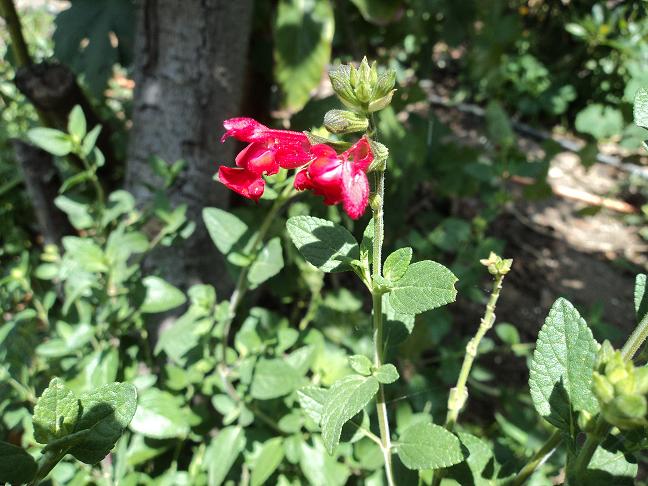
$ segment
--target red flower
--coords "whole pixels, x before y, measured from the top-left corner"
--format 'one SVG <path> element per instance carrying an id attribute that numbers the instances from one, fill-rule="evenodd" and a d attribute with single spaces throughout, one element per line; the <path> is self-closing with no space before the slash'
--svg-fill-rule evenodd
<path id="1" fill-rule="evenodd" d="M 221 166 L 219 170 L 219 180 L 229 188 L 245 197 L 258 201 L 263 193 L 265 184 L 262 176 L 276 174 L 280 168 L 293 169 L 301 166 L 311 160 L 310 145 L 306 136 L 300 132 L 271 129 L 250 118 L 233 118 L 225 121 L 224 126 L 227 130 L 221 139 L 222 143 L 230 136 L 250 144 L 236 156 L 236 168 Z"/>
<path id="2" fill-rule="evenodd" d="M 350 149 L 339 155 L 328 145 L 316 145 L 311 148 L 311 152 L 315 158 L 309 166 L 301 170 L 296 176 L 294 184 L 295 188 L 299 190 L 311 189 L 317 194 L 323 196 L 325 204 L 332 205 L 342 202 L 344 209 L 351 218 L 356 219 L 362 216 L 368 203 L 369 193 L 369 184 L 366 174 L 367 169 L 373 160 L 373 156 L 367 138 L 363 137 L 354 145 Z"/>

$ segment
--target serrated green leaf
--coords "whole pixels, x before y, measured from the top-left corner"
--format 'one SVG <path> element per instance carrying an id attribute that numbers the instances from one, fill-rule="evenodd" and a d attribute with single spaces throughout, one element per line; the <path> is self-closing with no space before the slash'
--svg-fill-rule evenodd
<path id="1" fill-rule="evenodd" d="M 252 471 L 250 481 L 252 486 L 261 486 L 266 482 L 282 462 L 284 456 L 283 441 L 283 437 L 277 437 L 267 441 L 263 444 L 259 453 L 252 467 Z"/>
<path id="2" fill-rule="evenodd" d="M 65 386 L 65 383 L 60 378 L 53 378 L 38 400 L 34 408 L 33 420 L 34 432 L 34 437 L 36 441 L 42 444 L 47 444 L 52 441 L 60 438 L 73 432 L 79 415 L 79 400 L 71 390 Z"/>
<path id="3" fill-rule="evenodd" d="M 132 430 L 154 439 L 165 439 L 186 437 L 190 428 L 188 411 L 183 408 L 182 399 L 171 394 L 171 393 L 154 388 L 150 388 L 143 391 L 139 400 L 139 405 L 130 426 Z"/>
<path id="4" fill-rule="evenodd" d="M 328 392 L 327 399 L 322 411 L 321 426 L 323 443 L 331 455 L 339 443 L 343 425 L 364 409 L 378 391 L 379 381 L 373 376 L 366 377 L 358 375 L 349 375 L 335 382 Z"/>
<path id="5" fill-rule="evenodd" d="M 20 447 L 4 442 L 0 442 L 0 483 L 21 484 L 27 483 L 32 480 L 36 473 L 37 469 L 37 464 L 30 454 Z"/>
<path id="6" fill-rule="evenodd" d="M 293 242 L 307 261 L 324 272 L 336 272 L 350 270 L 350 261 L 359 259 L 359 247 L 352 234 L 341 226 L 326 220 L 309 216 L 296 216 L 290 218 L 287 223 L 287 231 Z"/>
<path id="7" fill-rule="evenodd" d="M 638 90 L 635 96 L 633 110 L 634 122 L 637 126 L 648 129 L 648 89 L 641 86 Z"/>
<path id="8" fill-rule="evenodd" d="M 212 240 L 220 252 L 225 255 L 229 254 L 232 249 L 246 232 L 248 228 L 246 224 L 233 214 L 218 208 L 204 208 L 202 214 L 205 225 Z"/>
<path id="9" fill-rule="evenodd" d="M 283 106 L 294 112 L 299 111 L 310 99 L 312 91 L 317 87 L 330 60 L 332 42 L 335 24 L 333 11 L 329 0 L 313 0 L 305 2 L 301 0 L 280 0 L 274 28 L 275 34 L 274 57 L 275 61 L 274 70 L 275 77 L 283 93 Z"/>
<path id="10" fill-rule="evenodd" d="M 77 423 L 75 432 L 86 431 L 80 441 L 68 451 L 72 455 L 79 460 L 87 464 L 95 464 L 100 461 L 108 454 L 131 421 L 137 408 L 137 390 L 133 385 L 126 383 L 112 383 L 100 387 L 92 392 L 79 396 L 81 415 Z"/>
<path id="11" fill-rule="evenodd" d="M 372 374 L 372 370 L 373 364 L 370 359 L 363 355 L 353 355 L 348 357 L 350 367 L 357 373 L 364 376 L 368 376 Z"/>
<path id="12" fill-rule="evenodd" d="M 40 127 L 39 127 L 28 130 L 27 136 L 32 143 L 43 150 L 55 156 L 64 156 L 70 153 L 73 146 L 70 137 L 65 133 L 55 129 Z"/>
<path id="13" fill-rule="evenodd" d="M 324 388 L 312 385 L 310 386 L 302 387 L 297 392 L 299 403 L 305 413 L 318 424 L 320 423 L 322 414 L 323 407 L 327 400 L 328 390 Z"/>
<path id="14" fill-rule="evenodd" d="M 253 398 L 261 400 L 266 400 L 280 397 L 288 394 L 295 390 L 301 383 L 301 378 L 297 371 L 291 366 L 282 360 L 278 359 L 260 359 L 255 368 L 250 390 L 250 393 Z"/>
<path id="15" fill-rule="evenodd" d="M 642 320 L 648 311 L 648 297 L 646 294 L 646 288 L 647 278 L 646 274 L 638 274 L 635 279 L 634 294 L 634 305 L 637 318 L 638 322 Z"/>
<path id="16" fill-rule="evenodd" d="M 629 454 L 624 453 L 622 450 L 617 450 L 611 451 L 599 446 L 593 455 L 587 470 L 582 481 L 582 485 L 593 486 L 633 486 L 638 472 L 638 466 L 635 459 Z"/>
<path id="17" fill-rule="evenodd" d="M 398 456 L 407 468 L 416 470 L 446 468 L 464 460 L 459 439 L 454 435 L 442 427 L 429 423 L 417 423 L 406 429 L 398 440 L 397 449 Z"/>
<path id="18" fill-rule="evenodd" d="M 574 432 L 574 417 L 572 412 L 584 410 L 593 415 L 598 412 L 598 403 L 592 391 L 592 376 L 598 347 L 589 328 L 572 304 L 562 297 L 554 303 L 538 335 L 537 344 L 531 363 L 529 384 L 534 405 L 539 414 L 552 424 L 570 433 Z"/>
<path id="19" fill-rule="evenodd" d="M 385 279 L 394 282 L 400 279 L 405 273 L 411 261 L 412 255 L 412 248 L 408 247 L 397 249 L 386 258 L 383 269 L 383 275 Z"/>
<path id="20" fill-rule="evenodd" d="M 385 384 L 389 384 L 394 382 L 398 380 L 399 374 L 396 368 L 393 364 L 387 364 L 380 366 L 372 375 L 381 383 Z"/>
<path id="21" fill-rule="evenodd" d="M 208 484 L 211 486 L 218 486 L 222 484 L 232 466 L 241 452 L 245 448 L 246 440 L 244 430 L 238 426 L 233 426 L 222 429 L 212 441 L 207 450 L 205 456 L 205 464 L 207 465 L 208 477 Z"/>
<path id="22" fill-rule="evenodd" d="M 389 295 L 390 304 L 396 312 L 407 314 L 418 314 L 436 308 L 454 301 L 457 293 L 454 286 L 457 279 L 452 272 L 442 265 L 432 261 L 426 260 L 410 265 L 401 279 L 394 283 Z"/>
<path id="23" fill-rule="evenodd" d="M 279 237 L 275 237 L 268 242 L 259 253 L 250 267 L 248 275 L 248 280 L 254 285 L 258 285 L 275 276 L 280 272 L 284 265 L 281 242 Z"/>
<path id="24" fill-rule="evenodd" d="M 79 105 L 76 105 L 70 112 L 68 119 L 68 123 L 67 127 L 68 133 L 78 142 L 76 143 L 81 143 L 82 139 L 86 136 L 87 125 L 86 124 L 86 119 L 82 109 Z"/>
<path id="25" fill-rule="evenodd" d="M 155 313 L 164 312 L 184 304 L 186 300 L 184 293 L 161 278 L 154 276 L 149 276 L 144 278 L 142 282 L 146 288 L 146 296 L 142 305 L 140 311 L 144 313 Z"/>

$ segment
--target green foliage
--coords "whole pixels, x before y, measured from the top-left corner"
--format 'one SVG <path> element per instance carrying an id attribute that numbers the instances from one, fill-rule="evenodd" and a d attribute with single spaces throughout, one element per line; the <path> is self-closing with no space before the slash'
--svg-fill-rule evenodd
<path id="1" fill-rule="evenodd" d="M 36 473 L 37 469 L 37 465 L 34 459 L 25 451 L 21 448 L 5 442 L 0 442 L 0 482 L 16 484 L 26 483 L 32 479 Z"/>
<path id="2" fill-rule="evenodd" d="M 571 303 L 564 299 L 558 299 L 554 304 L 538 336 L 537 344 L 530 367 L 530 377 L 529 382 L 534 405 L 538 413 L 553 425 L 571 434 L 575 434 L 575 412 L 585 411 L 593 415 L 598 412 L 598 405 L 592 390 L 592 376 L 598 346 L 585 322 Z"/>
<path id="3" fill-rule="evenodd" d="M 451 433 L 437 425 L 429 423 L 418 423 L 404 430 L 399 438 L 397 448 L 398 456 L 406 467 L 417 470 L 445 468 L 461 462 L 464 458 L 459 439 Z"/>
<path id="4" fill-rule="evenodd" d="M 324 272 L 336 272 L 351 270 L 351 263 L 359 258 L 359 247 L 354 237 L 346 229 L 341 226 L 322 219 L 308 216 L 296 216 L 289 219 L 287 223 L 287 229 L 289 236 L 307 261 Z"/>
<path id="5" fill-rule="evenodd" d="M 447 268 L 435 262 L 429 261 L 422 261 L 410 265 L 402 277 L 393 283 L 389 295 L 389 301 L 395 311 L 405 314 L 418 314 L 436 308 L 454 301 L 456 296 L 456 290 L 454 286 L 457 279 Z"/>
<path id="6" fill-rule="evenodd" d="M 328 0 L 313 0 L 305 2 L 298 0 L 280 0 L 275 21 L 274 71 L 275 77 L 283 93 L 283 106 L 292 111 L 299 111 L 309 100 L 311 92 L 318 86 L 323 72 L 330 60 L 332 40 L 335 26 L 332 7 Z"/>

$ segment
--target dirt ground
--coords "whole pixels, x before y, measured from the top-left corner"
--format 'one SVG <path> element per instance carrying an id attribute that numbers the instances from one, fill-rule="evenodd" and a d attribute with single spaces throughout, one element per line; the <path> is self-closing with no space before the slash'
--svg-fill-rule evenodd
<path id="1" fill-rule="evenodd" d="M 535 201 L 526 200 L 521 193 L 521 186 L 510 184 L 515 199 L 495 222 L 491 230 L 492 235 L 506 241 L 504 256 L 515 260 L 512 271 L 507 277 L 497 310 L 497 321 L 514 323 L 525 341 L 533 341 L 553 302 L 560 296 L 568 298 L 579 310 L 599 337 L 611 337 L 615 345 L 621 345 L 625 337 L 634 327 L 633 287 L 635 274 L 646 270 L 647 264 L 646 252 L 648 246 L 638 233 L 638 228 L 625 224 L 619 212 L 603 209 L 588 217 L 581 212 L 588 204 L 556 195 L 546 199 Z M 612 195 L 628 174 L 620 169 L 599 163 L 585 170 L 577 154 L 562 151 L 552 159 L 547 181 L 554 189 L 559 188 L 605 197 Z M 434 113 L 451 127 L 458 141 L 472 145 L 482 140 L 483 120 L 476 116 L 438 107 Z M 541 147 L 532 140 L 520 136 L 519 143 L 526 153 L 541 153 Z"/>

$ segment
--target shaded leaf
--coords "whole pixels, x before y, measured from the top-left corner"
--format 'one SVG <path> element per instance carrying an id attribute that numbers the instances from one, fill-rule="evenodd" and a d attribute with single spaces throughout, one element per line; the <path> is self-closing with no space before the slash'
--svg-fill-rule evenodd
<path id="1" fill-rule="evenodd" d="M 291 393 L 301 382 L 301 378 L 297 371 L 291 366 L 285 362 L 279 359 L 260 359 L 255 368 L 250 391 L 251 397 L 261 400 L 266 400 L 280 397 Z"/>
<path id="2" fill-rule="evenodd" d="M 204 222 L 211 238 L 218 249 L 222 254 L 227 255 L 238 242 L 248 229 L 247 225 L 237 217 L 226 211 L 216 208 L 204 208 L 202 213 Z"/>
<path id="3" fill-rule="evenodd" d="M 207 466 L 209 486 L 218 486 L 222 484 L 232 466 L 245 446 L 246 442 L 244 431 L 241 427 L 235 426 L 223 428 L 212 441 L 207 450 L 205 456 L 205 463 Z"/>
<path id="4" fill-rule="evenodd" d="M 33 479 L 37 469 L 37 464 L 30 454 L 20 447 L 4 442 L 0 442 L 0 483 L 23 484 L 28 482 Z"/>
<path id="5" fill-rule="evenodd" d="M 277 437 L 267 441 L 263 444 L 259 453 L 252 467 L 252 471 L 250 481 L 252 486 L 261 486 L 266 482 L 282 462 L 284 456 L 283 441 L 283 437 Z"/>
<path id="6" fill-rule="evenodd" d="M 399 457 L 405 466 L 414 470 L 444 468 L 459 463 L 464 459 L 459 439 L 454 435 L 442 427 L 429 423 L 418 423 L 406 429 L 398 440 L 397 451 Z"/>

